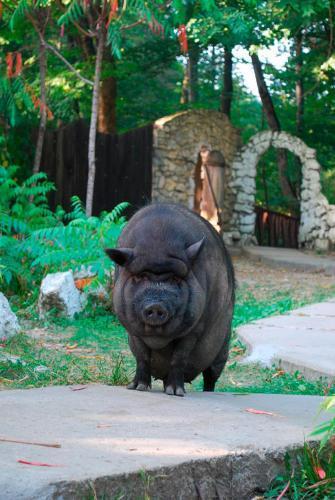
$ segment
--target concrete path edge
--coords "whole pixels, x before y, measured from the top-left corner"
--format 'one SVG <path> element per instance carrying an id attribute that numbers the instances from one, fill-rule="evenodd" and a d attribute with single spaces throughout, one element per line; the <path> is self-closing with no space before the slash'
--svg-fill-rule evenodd
<path id="1" fill-rule="evenodd" d="M 225 456 L 203 460 L 194 460 L 174 466 L 145 470 L 134 473 L 98 477 L 94 480 L 64 481 L 49 485 L 44 489 L 40 490 L 32 500 L 44 499 L 49 500 L 77 500 L 102 498 L 119 499 L 152 498 L 156 500 L 169 500 L 175 497 L 179 500 L 218 499 L 240 500 L 253 498 L 265 492 L 274 478 L 284 472 L 284 456 L 288 452 L 294 456 L 303 446 L 297 445 L 279 450 L 261 453 L 252 452 L 240 453 L 229 453 Z"/>

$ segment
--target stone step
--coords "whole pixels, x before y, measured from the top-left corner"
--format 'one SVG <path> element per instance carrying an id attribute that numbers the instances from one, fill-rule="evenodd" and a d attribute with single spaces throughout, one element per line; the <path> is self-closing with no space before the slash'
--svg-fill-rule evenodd
<path id="1" fill-rule="evenodd" d="M 335 275 L 335 256 L 321 256 L 313 255 L 294 249 L 272 247 L 254 246 L 243 247 L 242 252 L 245 256 L 257 261 L 261 261 L 273 267 L 282 267 L 298 271 L 313 272 L 322 272 L 330 276 Z"/>
<path id="2" fill-rule="evenodd" d="M 142 393 L 111 386 L 91 385 L 77 392 L 68 387 L 50 387 L 38 389 L 5 391 L 0 392 L 1 411 L 0 424 L 2 438 L 60 444 L 59 448 L 0 442 L 0 495 L 2 500 L 36 499 L 59 499 L 118 498 L 135 499 L 147 497 L 157 500 L 176 498 L 186 500 L 200 498 L 249 499 L 267 488 L 272 478 L 282 470 L 284 452 L 301 446 L 315 424 L 322 397 L 255 394 L 247 395 L 189 392 L 184 399 L 157 392 Z M 21 464 L 18 460 L 46 463 L 60 467 L 46 467 Z M 270 412 L 271 414 L 256 414 L 245 411 L 250 408 Z"/>
<path id="3" fill-rule="evenodd" d="M 308 379 L 314 380 L 324 376 L 330 380 L 335 380 L 335 365 L 334 361 L 335 345 L 335 298 L 324 302 L 303 307 L 282 315 L 265 318 L 237 328 L 240 339 L 248 346 L 248 355 L 244 362 L 258 362 L 266 366 L 278 365 L 290 372 L 298 371 Z"/>

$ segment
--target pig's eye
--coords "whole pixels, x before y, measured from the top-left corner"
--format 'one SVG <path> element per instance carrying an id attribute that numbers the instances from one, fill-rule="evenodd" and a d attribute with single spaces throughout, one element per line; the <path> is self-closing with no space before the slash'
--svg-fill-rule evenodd
<path id="1" fill-rule="evenodd" d="M 132 277 L 132 281 L 135 283 L 140 283 L 148 279 L 147 275 L 143 274 L 139 274 L 137 275 L 133 275 Z"/>
<path id="2" fill-rule="evenodd" d="M 142 278 L 141 277 L 140 275 L 133 275 L 132 277 L 132 281 L 135 283 L 140 283 Z"/>
<path id="3" fill-rule="evenodd" d="M 174 284 L 180 285 L 182 283 L 182 279 L 178 276 L 173 276 L 169 278 L 169 281 Z"/>

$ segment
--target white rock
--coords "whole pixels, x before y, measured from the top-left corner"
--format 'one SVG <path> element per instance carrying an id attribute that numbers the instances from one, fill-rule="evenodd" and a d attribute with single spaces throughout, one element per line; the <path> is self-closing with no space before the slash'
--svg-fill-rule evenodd
<path id="1" fill-rule="evenodd" d="M 256 214 L 252 213 L 254 214 L 245 215 L 241 216 L 240 219 L 240 223 L 244 225 L 253 225 L 255 222 L 256 218 Z"/>
<path id="2" fill-rule="evenodd" d="M 329 211 L 327 215 L 327 224 L 331 227 L 335 227 L 335 210 L 333 209 Z"/>
<path id="3" fill-rule="evenodd" d="M 253 235 L 254 231 L 254 224 L 240 224 L 239 229 L 242 236 L 245 235 Z"/>
<path id="4" fill-rule="evenodd" d="M 239 212 L 245 214 L 253 214 L 254 212 L 254 206 L 253 204 L 237 203 L 234 206 L 235 213 Z"/>
<path id="5" fill-rule="evenodd" d="M 12 311 L 10 307 L 9 303 L 5 296 L 0 292 L 0 339 L 7 339 L 13 336 L 20 331 L 20 327 L 16 315 Z"/>
<path id="6" fill-rule="evenodd" d="M 73 319 L 74 314 L 80 312 L 83 308 L 85 301 L 84 297 L 75 286 L 74 279 L 72 270 L 66 272 L 62 272 L 50 274 L 45 277 L 42 282 L 40 292 L 38 303 L 38 308 L 40 317 L 43 318 L 48 311 L 54 309 L 60 314 Z"/>
<path id="7" fill-rule="evenodd" d="M 231 232 L 224 232 L 222 236 L 224 242 L 226 246 L 231 246 L 233 245 L 233 241 L 232 234 Z"/>
<path id="8" fill-rule="evenodd" d="M 39 373 L 44 373 L 49 371 L 49 368 L 47 366 L 43 365 L 39 365 L 34 368 L 34 372 Z"/>
<path id="9" fill-rule="evenodd" d="M 330 241 L 334 244 L 335 244 L 335 228 L 333 228 L 329 230 L 328 237 Z"/>
<path id="10" fill-rule="evenodd" d="M 91 266 L 86 266 L 82 265 L 80 268 L 74 271 L 73 270 L 73 274 L 74 280 L 81 279 L 89 278 L 94 277 L 96 276 L 96 272 L 93 272 Z"/>
<path id="11" fill-rule="evenodd" d="M 325 251 L 325 252 L 329 250 L 329 240 L 327 239 L 316 239 L 315 242 L 315 249 L 321 251 Z"/>
<path id="12" fill-rule="evenodd" d="M 308 159 L 308 161 L 306 163 L 306 170 L 314 170 L 318 172 L 320 171 L 320 164 L 316 161 L 318 160 L 312 159 Z"/>
<path id="13" fill-rule="evenodd" d="M 166 177 L 162 176 L 159 178 L 158 185 L 159 189 L 162 189 L 164 187 L 165 183 L 165 178 Z"/>
<path id="14" fill-rule="evenodd" d="M 318 205 L 315 211 L 315 213 L 317 217 L 321 217 L 327 213 L 327 207 L 326 207 L 323 205 Z"/>
<path id="15" fill-rule="evenodd" d="M 320 179 L 320 175 L 318 171 L 314 170 L 306 170 L 304 177 L 307 180 L 311 183 L 315 183 L 314 184 L 318 183 Z"/>
<path id="16" fill-rule="evenodd" d="M 304 201 L 310 200 L 312 196 L 312 192 L 306 189 L 303 189 L 301 193 L 301 200 Z"/>
<path id="17" fill-rule="evenodd" d="M 9 354 L 7 353 L 0 353 L 0 363 L 4 363 L 8 364 L 25 366 L 27 363 L 18 356 Z"/>

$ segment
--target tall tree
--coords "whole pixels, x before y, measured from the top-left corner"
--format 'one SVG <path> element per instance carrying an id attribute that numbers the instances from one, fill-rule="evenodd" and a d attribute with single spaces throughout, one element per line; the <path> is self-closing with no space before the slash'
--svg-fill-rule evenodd
<path id="1" fill-rule="evenodd" d="M 272 99 L 265 81 L 262 66 L 258 56 L 254 51 L 251 55 L 252 63 L 259 93 L 263 106 L 266 118 L 269 126 L 272 131 L 278 132 L 281 130 L 280 123 L 275 110 Z M 295 198 L 295 194 L 289 182 L 287 174 L 287 152 L 283 149 L 277 149 L 276 153 L 280 178 L 280 182 L 283 194 L 290 197 Z"/>
<path id="2" fill-rule="evenodd" d="M 50 7 L 45 7 L 47 8 L 38 9 L 36 21 L 33 16 L 33 14 L 29 14 L 32 23 L 37 31 L 39 38 L 39 57 L 40 91 L 40 121 L 35 152 L 33 167 L 33 173 L 39 172 L 41 165 L 42 154 L 47 122 L 47 91 L 46 87 L 47 69 L 47 51 L 44 39 L 46 29 L 50 15 Z"/>
<path id="3" fill-rule="evenodd" d="M 45 134 L 48 115 L 52 116 L 47 105 L 47 91 L 46 87 L 47 67 L 47 50 L 45 40 L 45 34 L 50 20 L 51 12 L 51 4 L 46 0 L 36 1 L 32 0 L 31 2 L 21 3 L 5 4 L 12 12 L 10 23 L 11 29 L 14 31 L 17 24 L 25 18 L 29 21 L 38 38 L 37 48 L 39 67 L 40 93 L 39 99 L 34 97 L 36 106 L 39 110 L 40 114 L 40 119 L 35 150 L 33 166 L 33 173 L 39 172 L 41 165 L 42 152 Z"/>
<path id="4" fill-rule="evenodd" d="M 200 55 L 200 48 L 194 43 L 188 43 L 188 54 L 186 60 L 186 64 L 184 70 L 184 77 L 182 87 L 181 103 L 184 104 L 189 103 L 193 103 L 197 102 L 198 98 L 198 67 Z"/>
<path id="5" fill-rule="evenodd" d="M 88 158 L 88 175 L 86 197 L 86 212 L 88 216 L 92 216 L 93 206 L 93 201 L 96 170 L 96 138 L 98 115 L 100 85 L 100 81 L 102 66 L 103 53 L 105 45 L 106 34 L 106 30 L 103 20 L 98 27 L 97 32 L 97 49 L 95 67 L 94 84 L 93 88 L 92 101 L 91 115 L 89 133 Z"/>
<path id="6" fill-rule="evenodd" d="M 221 111 L 229 117 L 231 116 L 231 108 L 233 96 L 233 71 L 232 50 L 225 44 L 224 51 L 224 61 L 223 82 L 223 86 L 221 98 Z"/>
<path id="7" fill-rule="evenodd" d="M 301 28 L 295 36 L 295 51 L 296 65 L 295 63 L 296 79 L 295 91 L 296 101 L 296 133 L 300 138 L 303 132 L 304 110 L 304 95 L 303 76 L 302 72 L 303 64 L 303 33 Z"/>

